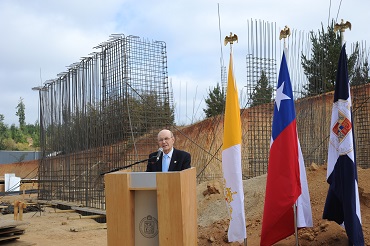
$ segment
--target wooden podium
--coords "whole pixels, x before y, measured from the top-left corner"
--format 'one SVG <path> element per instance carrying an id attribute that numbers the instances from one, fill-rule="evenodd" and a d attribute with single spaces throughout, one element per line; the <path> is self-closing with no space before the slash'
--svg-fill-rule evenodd
<path id="1" fill-rule="evenodd" d="M 197 245 L 197 216 L 196 193 L 196 170 L 194 167 L 178 172 L 132 172 L 120 171 L 105 175 L 106 212 L 107 224 L 107 234 L 108 246 L 119 246 L 123 245 L 132 246 L 158 245 L 163 246 L 192 246 Z"/>

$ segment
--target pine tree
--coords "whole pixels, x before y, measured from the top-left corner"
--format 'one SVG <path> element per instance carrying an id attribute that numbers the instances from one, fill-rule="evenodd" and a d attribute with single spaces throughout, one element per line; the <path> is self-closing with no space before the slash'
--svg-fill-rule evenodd
<path id="1" fill-rule="evenodd" d="M 361 66 L 357 66 L 354 70 L 354 72 L 351 82 L 350 80 L 351 85 L 358 85 L 365 84 L 370 82 L 369 75 L 369 68 L 368 63 L 366 60 L 361 68 Z"/>
<path id="2" fill-rule="evenodd" d="M 19 126 L 21 130 L 23 130 L 25 125 L 25 106 L 23 102 L 23 98 L 20 98 L 19 102 L 16 108 L 17 109 L 16 116 L 18 116 L 19 120 Z"/>
<path id="3" fill-rule="evenodd" d="M 255 106 L 271 102 L 272 95 L 273 91 L 273 88 L 269 83 L 268 79 L 264 70 L 262 70 L 261 75 L 261 76 L 255 87 L 251 97 L 251 106 Z"/>
<path id="4" fill-rule="evenodd" d="M 339 33 L 334 32 L 334 21 L 332 21 L 331 25 L 327 27 L 326 32 L 322 24 L 321 32 L 319 29 L 318 35 L 312 31 L 311 32 L 312 51 L 311 60 L 302 53 L 301 57 L 302 61 L 301 62 L 304 72 L 308 79 L 308 84 L 303 88 L 307 91 L 303 95 L 310 96 L 321 94 L 329 91 L 333 91 L 335 87 L 335 82 L 338 63 L 341 47 L 341 39 Z M 354 47 L 354 52 L 349 56 L 348 63 L 348 72 L 350 81 L 354 73 L 354 68 L 359 55 L 359 45 L 357 41 Z"/>
<path id="5" fill-rule="evenodd" d="M 217 83 L 216 87 L 213 88 L 213 90 L 209 89 L 209 93 L 207 98 L 205 100 L 207 108 L 202 110 L 205 112 L 207 118 L 218 115 L 224 113 L 225 101 L 225 94 L 218 83 Z"/>
<path id="6" fill-rule="evenodd" d="M 4 120 L 5 119 L 4 115 L 0 114 L 0 150 L 4 150 L 5 148 L 5 144 L 4 140 L 8 138 L 9 137 L 8 130 L 7 126 L 5 125 Z"/>

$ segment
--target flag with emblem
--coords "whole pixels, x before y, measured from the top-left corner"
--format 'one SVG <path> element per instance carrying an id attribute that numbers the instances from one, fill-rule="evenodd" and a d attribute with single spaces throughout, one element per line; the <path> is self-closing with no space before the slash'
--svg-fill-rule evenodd
<path id="1" fill-rule="evenodd" d="M 343 44 L 338 65 L 333 104 L 330 129 L 330 136 L 328 152 L 327 181 L 329 184 L 329 188 L 324 208 L 323 218 L 337 223 L 344 226 L 350 243 L 350 245 L 364 245 L 364 240 L 361 222 L 361 218 L 358 187 L 358 180 L 355 153 L 355 149 L 351 108 L 352 108 L 351 102 L 350 87 L 348 78 L 347 59 L 345 46 Z"/>
<path id="2" fill-rule="evenodd" d="M 269 246 L 295 233 L 294 212 L 293 204 L 297 206 L 297 227 L 312 227 L 312 213 L 305 169 L 303 158 L 298 138 L 293 93 L 285 55 L 283 52 L 277 86 L 272 127 L 272 133 L 268 166 L 264 210 L 262 223 L 261 240 L 260 245 Z"/>
<path id="3" fill-rule="evenodd" d="M 228 238 L 229 242 L 242 241 L 246 238 L 246 228 L 244 206 L 244 198 L 241 163 L 241 130 L 240 109 L 236 84 L 234 79 L 233 70 L 232 51 L 230 55 L 227 90 L 226 95 L 226 101 L 224 123 L 224 128 L 222 152 L 222 167 L 225 183 L 225 188 L 224 193 L 226 202 L 230 217 L 230 222 L 228 232 Z"/>

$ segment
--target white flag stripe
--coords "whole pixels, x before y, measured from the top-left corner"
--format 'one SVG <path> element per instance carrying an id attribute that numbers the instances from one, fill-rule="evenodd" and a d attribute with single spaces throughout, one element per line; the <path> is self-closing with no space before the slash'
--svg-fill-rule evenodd
<path id="1" fill-rule="evenodd" d="M 298 146 L 299 162 L 300 174 L 301 190 L 302 192 L 297 201 L 297 227 L 301 228 L 302 227 L 313 227 L 312 215 L 312 211 L 311 207 L 310 198 L 307 179 L 304 161 L 299 139 L 298 140 Z"/>
<path id="2" fill-rule="evenodd" d="M 236 241 L 240 241 L 247 237 L 246 232 L 246 228 L 244 206 L 244 195 L 242 178 L 241 159 L 241 144 L 222 150 L 222 157 L 223 163 L 222 167 L 225 180 L 225 187 L 230 189 L 232 193 L 232 199 L 228 206 L 232 210 L 230 215 L 231 219 L 228 232 L 228 238 L 230 242 Z M 225 194 L 226 199 L 230 195 Z"/>
<path id="3" fill-rule="evenodd" d="M 345 116 L 350 119 L 351 117 L 350 108 L 351 106 L 350 101 L 345 101 L 339 100 L 333 104 L 330 129 L 331 131 L 329 142 L 328 160 L 327 171 L 327 180 L 333 171 L 338 158 L 341 155 L 347 155 L 355 164 L 355 160 L 353 148 L 353 141 L 352 134 L 348 134 L 341 142 L 338 137 L 338 136 L 332 133 L 332 130 L 337 122 L 338 116 L 341 114 Z"/>
<path id="4" fill-rule="evenodd" d="M 355 185 L 356 201 L 356 215 L 357 215 L 360 222 L 362 224 L 361 214 L 360 207 L 359 195 L 358 190 L 358 184 L 356 179 L 355 181 Z"/>
<path id="5" fill-rule="evenodd" d="M 227 165 L 223 165 L 224 176 L 226 180 L 226 182 L 233 181 L 232 184 L 235 181 L 227 179 L 230 177 L 231 178 L 235 178 L 234 174 L 239 174 L 240 176 L 242 175 L 241 162 L 241 145 L 239 144 L 230 147 L 222 151 L 222 158 L 223 162 Z M 233 176 L 228 176 L 228 175 L 232 175 Z"/>

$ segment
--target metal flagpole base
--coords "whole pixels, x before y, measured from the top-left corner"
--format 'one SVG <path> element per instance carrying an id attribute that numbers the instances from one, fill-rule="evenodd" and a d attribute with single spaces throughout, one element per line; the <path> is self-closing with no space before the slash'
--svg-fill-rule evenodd
<path id="1" fill-rule="evenodd" d="M 295 232 L 296 246 L 299 246 L 298 238 L 298 234 L 297 221 L 297 208 L 296 204 L 293 205 L 294 217 L 294 222 Z"/>

